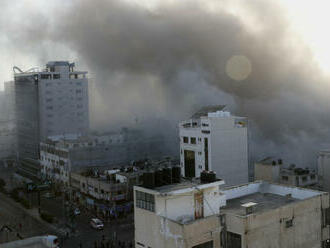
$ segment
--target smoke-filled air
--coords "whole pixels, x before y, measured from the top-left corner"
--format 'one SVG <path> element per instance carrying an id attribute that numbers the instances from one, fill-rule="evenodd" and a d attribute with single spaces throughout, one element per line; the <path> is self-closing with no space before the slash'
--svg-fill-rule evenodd
<path id="1" fill-rule="evenodd" d="M 10 75 L 12 65 L 18 65 L 27 70 L 28 66 L 43 65 L 49 60 L 74 60 L 79 67 L 89 71 L 91 98 L 91 127 L 106 129 L 122 126 L 132 127 L 143 123 L 150 132 L 166 133 L 170 137 L 178 137 L 178 122 L 186 119 L 202 106 L 213 104 L 225 104 L 233 114 L 249 117 L 250 123 L 250 158 L 261 158 L 265 155 L 274 155 L 304 166 L 315 166 L 317 151 L 329 145 L 330 106 L 329 101 L 330 79 L 321 69 L 314 57 L 312 50 L 289 24 L 289 15 L 281 1 L 271 0 L 254 0 L 162 1 L 152 4 L 141 4 L 133 1 L 103 0 L 56 1 L 56 5 L 47 1 L 36 7 L 34 1 L 17 1 L 9 6 L 6 1 L 1 1 L 1 44 L 5 44 L 6 50 L 1 51 L 4 60 L 0 63 L 1 69 Z M 18 5 L 23 6 L 19 12 L 14 11 Z"/>

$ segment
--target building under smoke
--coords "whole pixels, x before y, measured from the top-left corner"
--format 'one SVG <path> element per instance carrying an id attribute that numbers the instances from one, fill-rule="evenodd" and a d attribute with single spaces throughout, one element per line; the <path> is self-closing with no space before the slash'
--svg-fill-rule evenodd
<path id="1" fill-rule="evenodd" d="M 81 134 L 87 133 L 89 129 L 88 83 L 85 71 L 74 71 L 74 64 L 64 61 L 47 62 L 46 68 L 41 71 L 35 68 L 24 72 L 18 68 L 14 66 L 14 76 L 15 106 L 17 129 L 18 153 L 19 157 L 37 159 L 39 158 L 39 145 L 41 141 L 52 135 L 61 135 L 70 133 Z"/>

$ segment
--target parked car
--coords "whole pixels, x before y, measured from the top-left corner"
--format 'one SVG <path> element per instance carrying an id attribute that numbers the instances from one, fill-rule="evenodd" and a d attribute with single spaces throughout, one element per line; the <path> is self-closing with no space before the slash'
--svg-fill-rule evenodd
<path id="1" fill-rule="evenodd" d="M 79 208 L 75 208 L 74 211 L 74 215 L 80 215 L 81 212 L 80 212 Z"/>
<path id="2" fill-rule="evenodd" d="M 102 230 L 104 227 L 104 225 L 102 221 L 96 218 L 92 218 L 90 222 L 91 227 L 98 230 Z"/>

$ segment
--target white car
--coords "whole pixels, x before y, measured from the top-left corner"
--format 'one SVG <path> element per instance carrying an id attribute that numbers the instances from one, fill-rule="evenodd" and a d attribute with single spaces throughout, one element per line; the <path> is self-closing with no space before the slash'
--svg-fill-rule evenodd
<path id="1" fill-rule="evenodd" d="M 79 208 L 75 208 L 74 211 L 74 215 L 80 215 L 81 212 L 80 212 Z"/>
<path id="2" fill-rule="evenodd" d="M 91 227 L 98 230 L 102 230 L 104 227 L 104 225 L 102 221 L 96 218 L 92 218 L 94 219 L 91 219 L 90 223 Z"/>

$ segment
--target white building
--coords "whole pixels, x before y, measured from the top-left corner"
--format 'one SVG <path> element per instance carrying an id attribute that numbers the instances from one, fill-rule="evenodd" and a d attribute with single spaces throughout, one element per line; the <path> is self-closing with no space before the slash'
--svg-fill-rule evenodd
<path id="1" fill-rule="evenodd" d="M 193 179 L 193 181 L 150 189 L 134 186 L 135 196 L 135 247 L 180 248 L 241 248 L 245 247 L 262 248 L 268 247 L 277 248 L 319 248 L 328 247 L 329 235 L 329 193 L 269 183 L 261 181 L 237 186 L 221 190 L 218 186 L 224 184 L 222 180 L 204 184 Z"/>
<path id="2" fill-rule="evenodd" d="M 330 150 L 322 150 L 324 151 L 320 151 L 318 155 L 318 174 L 320 187 L 325 191 L 330 192 Z"/>
<path id="3" fill-rule="evenodd" d="M 228 112 L 222 112 L 223 106 L 216 106 L 212 107 L 205 107 L 191 117 L 191 119 L 180 123 L 180 157 L 183 177 L 199 177 L 202 170 L 215 171 L 218 177 L 224 179 L 228 185 L 240 184 L 248 182 L 248 149 L 247 118 L 233 116 Z"/>
<path id="4" fill-rule="evenodd" d="M 167 185 L 152 189 L 134 186 L 134 202 L 135 242 L 135 247 L 139 248 L 144 247 L 170 248 L 203 247 L 207 248 L 220 247 L 220 233 L 221 229 L 219 225 L 219 211 L 220 207 L 225 205 L 225 196 L 219 190 L 219 185 L 225 184 L 223 180 L 213 182 L 207 184 L 203 184 L 194 179 L 193 182 L 187 181 L 179 184 Z M 212 246 L 195 246 L 202 244 L 209 244 L 212 243 Z"/>
<path id="5" fill-rule="evenodd" d="M 20 157 L 28 157 L 36 159 L 39 157 L 39 142 L 45 140 L 48 136 L 68 134 L 84 134 L 88 132 L 89 128 L 88 80 L 86 76 L 87 72 L 74 70 L 74 63 L 70 63 L 66 61 L 57 61 L 47 63 L 46 68 L 42 71 L 34 69 L 25 72 L 14 66 L 14 86 L 16 106 L 16 116 L 18 136 L 18 149 Z"/>

